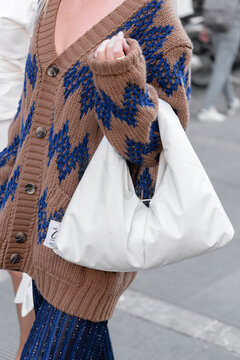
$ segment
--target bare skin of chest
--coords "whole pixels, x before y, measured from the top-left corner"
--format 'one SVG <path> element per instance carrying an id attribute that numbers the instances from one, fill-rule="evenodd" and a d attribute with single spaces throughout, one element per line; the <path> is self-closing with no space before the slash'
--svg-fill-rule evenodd
<path id="1" fill-rule="evenodd" d="M 58 56 L 79 38 L 83 35 L 95 25 L 102 19 L 109 14 L 120 5 L 125 1 L 123 0 L 62 0 L 59 7 L 57 16 L 56 20 L 55 31 L 55 46 Z"/>

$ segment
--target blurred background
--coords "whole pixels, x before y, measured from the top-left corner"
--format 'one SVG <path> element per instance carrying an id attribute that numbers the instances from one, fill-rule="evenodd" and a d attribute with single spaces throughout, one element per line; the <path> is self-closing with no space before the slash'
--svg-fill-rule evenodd
<path id="1" fill-rule="evenodd" d="M 210 84 L 218 49 L 214 44 L 214 31 L 206 27 L 202 0 L 178 0 L 176 6 L 184 27 L 194 45 L 194 52 L 192 64 L 192 96 L 190 108 L 191 118 L 187 131 L 190 140 L 205 168 L 235 229 L 235 239 L 225 248 L 215 252 L 158 270 L 139 273 L 131 287 L 121 299 L 116 312 L 110 323 L 110 329 L 116 360 L 229 360 L 240 359 L 240 239 L 239 221 L 240 217 L 240 105 L 237 101 L 240 97 L 240 43 L 235 53 L 229 80 L 234 92 L 234 102 L 227 102 L 225 93 L 221 91 L 216 95 L 211 118 L 204 110 L 207 89 Z M 0 271 L 0 360 L 13 360 L 18 347 L 19 331 L 16 309 L 13 303 L 14 294 L 11 281 L 6 272 Z M 220 61 L 224 65 L 228 58 L 224 57 Z"/>

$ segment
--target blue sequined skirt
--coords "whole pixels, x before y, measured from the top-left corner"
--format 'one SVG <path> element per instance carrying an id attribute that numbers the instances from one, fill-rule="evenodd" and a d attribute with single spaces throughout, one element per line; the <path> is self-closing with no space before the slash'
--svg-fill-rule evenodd
<path id="1" fill-rule="evenodd" d="M 36 318 L 34 322 L 28 338 L 26 342 L 21 356 L 21 360 L 105 360 L 114 360 L 112 348 L 107 325 L 107 321 L 99 322 L 93 322 L 72 316 L 58 310 L 48 303 L 42 296 L 38 290 L 33 280 L 33 295 Z"/>

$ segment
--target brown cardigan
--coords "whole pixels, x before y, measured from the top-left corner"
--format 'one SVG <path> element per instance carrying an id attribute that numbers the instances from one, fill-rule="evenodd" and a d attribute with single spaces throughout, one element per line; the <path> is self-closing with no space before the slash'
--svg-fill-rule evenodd
<path id="1" fill-rule="evenodd" d="M 61 221 L 68 204 L 82 176 L 104 133 L 115 148 L 128 160 L 137 195 L 143 197 L 153 196 L 158 159 L 161 148 L 156 118 L 157 114 L 158 97 L 168 101 L 177 113 L 184 127 L 188 120 L 188 101 L 190 94 L 190 81 L 189 66 L 191 55 L 191 44 L 174 12 L 171 0 L 127 0 L 76 41 L 58 57 L 54 45 L 54 26 L 60 0 L 50 0 L 46 14 L 38 19 L 26 65 L 24 87 L 17 113 L 10 126 L 8 147 L 0 154 L 0 268 L 24 271 L 34 278 L 38 288 L 46 300 L 55 307 L 69 314 L 94 321 L 102 321 L 110 318 L 120 296 L 133 280 L 136 273 L 115 273 L 92 270 L 66 262 L 43 244 L 50 220 L 53 219 Z M 97 61 L 93 58 L 94 50 L 105 38 L 109 37 L 121 30 L 130 43 L 131 51 L 124 59 L 109 63 Z"/>

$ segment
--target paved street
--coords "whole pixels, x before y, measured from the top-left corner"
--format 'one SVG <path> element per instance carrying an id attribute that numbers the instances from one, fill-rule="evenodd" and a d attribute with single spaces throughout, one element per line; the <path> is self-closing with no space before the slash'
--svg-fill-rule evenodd
<path id="1" fill-rule="evenodd" d="M 240 242 L 239 214 L 240 214 L 240 120 L 239 113 L 231 117 L 224 123 L 218 124 L 200 123 L 195 119 L 203 97 L 203 91 L 193 88 L 192 111 L 191 122 L 188 128 L 188 135 L 196 151 L 205 167 L 234 226 L 236 234 L 233 242 L 222 250 L 157 270 L 140 273 L 129 290 L 123 297 L 120 302 L 113 318 L 110 322 L 110 331 L 115 352 L 116 360 L 229 360 L 240 359 Z M 18 326 L 15 308 L 12 302 L 13 296 L 11 284 L 8 277 L 0 271 L 0 360 L 14 360 L 18 339 Z M 219 99 L 219 107 L 223 108 L 224 103 Z M 240 96 L 240 87 L 237 94 Z"/>

